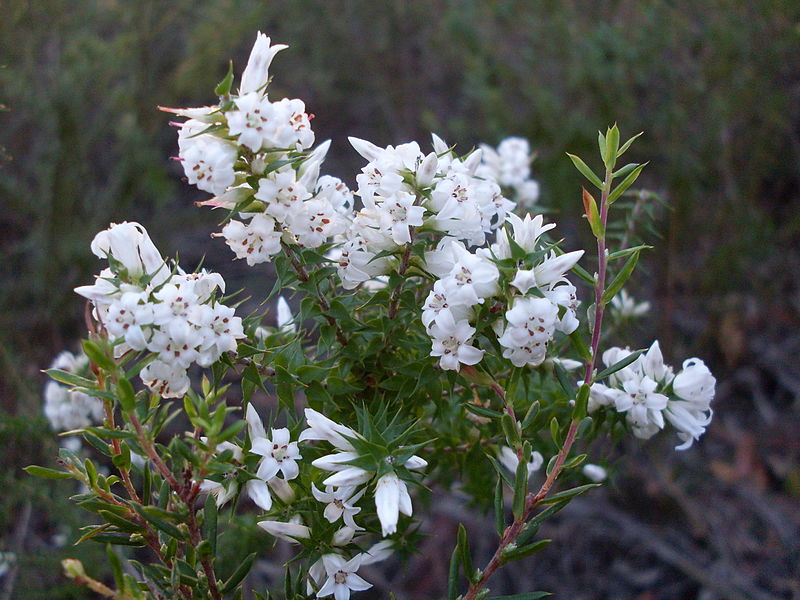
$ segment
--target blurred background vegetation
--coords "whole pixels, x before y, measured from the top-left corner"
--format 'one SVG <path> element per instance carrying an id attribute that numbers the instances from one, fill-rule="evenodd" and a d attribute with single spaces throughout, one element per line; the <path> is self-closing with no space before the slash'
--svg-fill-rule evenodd
<path id="1" fill-rule="evenodd" d="M 639 181 L 664 199 L 645 273 L 631 291 L 655 305 L 651 315 L 629 341 L 640 346 L 659 336 L 669 362 L 696 355 L 706 358 L 719 382 L 715 422 L 701 445 L 676 457 L 667 443 L 630 444 L 625 474 L 607 497 L 606 527 L 634 536 L 609 539 L 595 530 L 601 552 L 628 558 L 569 561 L 568 549 L 531 562 L 537 589 L 554 589 L 571 598 L 800 598 L 798 535 L 800 386 L 800 316 L 800 3 L 791 0 L 515 1 L 446 0 L 382 2 L 219 0 L 215 2 L 90 0 L 80 2 L 4 0 L 0 31 L 0 399 L 0 484 L 0 549 L 18 552 L 13 598 L 84 598 L 83 591 L 62 580 L 57 563 L 63 554 L 91 560 L 92 549 L 70 549 L 79 520 L 52 485 L 30 480 L 19 468 L 29 463 L 50 464 L 57 444 L 41 414 L 42 370 L 61 349 L 73 349 L 82 332 L 82 302 L 69 290 L 88 281 L 99 266 L 87 250 L 93 235 L 111 221 L 140 220 L 166 255 L 180 250 L 183 264 L 205 263 L 225 273 L 244 273 L 220 240 L 208 241 L 217 216 L 192 207 L 203 195 L 180 182 L 180 169 L 167 158 L 176 152 L 176 134 L 156 107 L 207 104 L 231 57 L 240 73 L 258 29 L 291 46 L 273 63 L 271 97 L 302 97 L 313 114 L 317 140 L 333 139 L 327 170 L 352 184 L 361 161 L 345 140 L 351 134 L 383 145 L 416 139 L 426 144 L 431 130 L 464 149 L 511 135 L 526 136 L 538 153 L 533 172 L 542 185 L 542 198 L 575 248 L 585 240 L 577 215 L 581 182 L 564 152 L 594 157 L 597 130 L 617 121 L 626 135 L 644 131 L 632 158 L 652 161 Z M 433 568 L 427 580 L 406 576 L 409 594 L 431 596 L 442 593 Z M 571 522 L 598 522 L 587 506 Z M 0 599 L 11 594 L 8 572 L 0 582 Z M 642 564 L 656 570 L 651 583 L 641 577 Z M 648 536 L 667 545 L 648 547 Z"/>

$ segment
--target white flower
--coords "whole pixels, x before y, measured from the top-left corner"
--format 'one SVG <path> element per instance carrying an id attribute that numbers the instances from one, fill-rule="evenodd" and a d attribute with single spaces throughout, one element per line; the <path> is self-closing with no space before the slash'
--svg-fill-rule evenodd
<path id="1" fill-rule="evenodd" d="M 440 368 L 447 370 L 459 370 L 461 363 L 469 365 L 477 364 L 482 359 L 484 351 L 476 348 L 470 344 L 476 331 L 466 320 L 455 321 L 453 315 L 450 311 L 440 311 L 429 329 L 429 333 L 432 338 L 432 347 L 430 355 L 434 357 L 440 357 Z"/>
<path id="2" fill-rule="evenodd" d="M 233 101 L 237 108 L 226 113 L 230 134 L 238 137 L 238 143 L 249 148 L 254 152 L 258 152 L 274 138 L 280 116 L 273 107 L 272 103 L 256 92 L 252 92 L 240 96 Z"/>
<path id="3" fill-rule="evenodd" d="M 557 307 L 549 300 L 545 298 L 527 297 L 519 297 L 514 299 L 512 308 L 505 313 L 507 324 L 498 338 L 500 345 L 504 347 L 503 356 L 511 360 L 512 364 L 518 367 L 527 365 L 538 366 L 545 360 L 547 345 L 554 335 L 558 313 Z"/>
<path id="4" fill-rule="evenodd" d="M 636 303 L 634 298 L 628 294 L 624 289 L 621 289 L 617 295 L 611 301 L 611 306 L 613 314 L 619 319 L 630 319 L 639 317 L 647 313 L 650 309 L 650 302 Z"/>
<path id="5" fill-rule="evenodd" d="M 361 566 L 372 564 L 384 560 L 393 553 L 393 544 L 391 540 L 382 540 L 372 546 L 364 552 L 359 554 L 361 558 Z"/>
<path id="6" fill-rule="evenodd" d="M 235 181 L 234 165 L 238 155 L 236 146 L 231 143 L 208 134 L 204 134 L 192 139 L 193 143 L 187 145 L 179 154 L 184 172 L 189 183 L 216 196 L 222 195 Z"/>
<path id="7" fill-rule="evenodd" d="M 658 383 L 644 374 L 641 378 L 632 378 L 623 382 L 623 390 L 611 389 L 607 393 L 612 397 L 617 411 L 626 413 L 626 419 L 633 429 L 635 435 L 645 440 L 664 427 L 664 418 L 662 412 L 667 406 L 668 398 L 663 394 L 657 392 Z"/>
<path id="8" fill-rule="evenodd" d="M 408 516 L 412 516 L 412 504 L 405 482 L 398 477 L 396 473 L 393 471 L 383 476 L 377 481 L 375 495 L 377 514 L 381 523 L 383 536 L 391 535 L 397 531 L 397 523 L 401 512 Z"/>
<path id="9" fill-rule="evenodd" d="M 603 481 L 607 478 L 607 471 L 602 467 L 598 465 L 592 464 L 585 464 L 582 469 L 583 474 L 594 483 L 599 483 Z"/>
<path id="10" fill-rule="evenodd" d="M 124 222 L 119 224 L 111 224 L 109 228 L 98 233 L 91 243 L 91 251 L 100 258 L 111 257 L 122 264 L 132 278 L 138 278 L 144 275 L 152 275 L 158 273 L 159 280 L 153 280 L 157 284 L 169 277 L 169 269 L 143 226 L 135 222 Z"/>
<path id="11" fill-rule="evenodd" d="M 351 438 L 357 438 L 361 436 L 348 427 L 336 423 L 324 415 L 310 408 L 306 408 L 304 412 L 309 428 L 300 433 L 299 441 L 316 440 L 323 440 L 327 441 L 340 450 L 349 451 L 354 451 L 352 444 L 344 437 Z"/>
<path id="12" fill-rule="evenodd" d="M 682 371 L 675 376 L 672 382 L 674 391 L 680 398 L 689 402 L 701 410 L 705 410 L 714 396 L 716 381 L 708 368 L 703 361 L 697 358 L 691 358 L 684 361 Z"/>
<path id="13" fill-rule="evenodd" d="M 316 197 L 327 200 L 336 212 L 340 214 L 348 214 L 352 209 L 354 205 L 354 199 L 353 192 L 349 189 L 345 183 L 338 178 L 327 175 L 323 175 L 317 180 L 316 189 Z"/>
<path id="14" fill-rule="evenodd" d="M 426 328 L 429 329 L 433 323 L 437 315 L 442 311 L 446 311 L 450 312 L 456 322 L 470 318 L 471 312 L 470 308 L 465 305 L 456 303 L 452 305 L 448 300 L 443 281 L 439 280 L 434 283 L 433 288 L 426 299 L 422 309 L 422 314 L 421 319 Z"/>
<path id="15" fill-rule="evenodd" d="M 512 224 L 513 235 L 506 229 L 505 233 L 500 232 L 497 237 L 497 241 L 492 247 L 496 256 L 501 259 L 511 258 L 511 252 L 509 243 L 509 239 L 513 239 L 522 249 L 529 253 L 535 251 L 540 236 L 544 233 L 554 228 L 556 224 L 543 225 L 543 215 L 538 215 L 532 219 L 528 213 L 523 219 L 512 213 L 507 216 L 506 222 Z"/>
<path id="16" fill-rule="evenodd" d="M 446 294 L 451 302 L 471 306 L 476 304 L 483 303 L 484 299 L 495 295 L 498 291 L 499 272 L 496 266 L 489 260 L 479 255 L 470 253 L 461 246 L 452 243 L 451 247 L 457 256 L 457 261 L 448 275 L 442 280 Z"/>
<path id="17" fill-rule="evenodd" d="M 295 333 L 297 330 L 291 310 L 287 301 L 282 295 L 278 297 L 277 304 L 276 326 L 281 331 L 289 333 Z"/>
<path id="18" fill-rule="evenodd" d="M 356 524 L 353 517 L 361 511 L 361 508 L 353 505 L 363 496 L 365 489 L 357 492 L 355 487 L 347 486 L 335 489 L 331 486 L 326 486 L 325 492 L 319 491 L 312 482 L 312 493 L 315 499 L 319 501 L 327 504 L 324 512 L 324 516 L 330 523 L 334 523 L 340 518 L 342 518 L 346 526 L 355 531 L 364 530 Z"/>
<path id="19" fill-rule="evenodd" d="M 244 258 L 250 266 L 267 261 L 281 250 L 280 242 L 281 238 L 281 231 L 276 231 L 275 221 L 272 217 L 262 214 L 254 214 L 249 223 L 233 220 L 229 221 L 222 230 L 222 234 L 225 238 L 226 243 L 236 255 L 240 259 Z"/>
<path id="20" fill-rule="evenodd" d="M 515 451 L 509 447 L 503 445 L 498 454 L 498 458 L 502 465 L 506 467 L 511 473 L 515 473 L 519 463 L 519 459 Z M 543 463 L 544 459 L 541 453 L 537 451 L 533 451 L 526 467 L 529 476 L 540 469 Z"/>
<path id="21" fill-rule="evenodd" d="M 333 595 L 336 600 L 349 600 L 351 590 L 359 591 L 368 589 L 373 586 L 356 574 L 361 565 L 362 557 L 358 555 L 346 562 L 339 554 L 325 554 L 322 559 L 328 579 L 316 594 L 318 598 Z"/>
<path id="22" fill-rule="evenodd" d="M 257 525 L 271 535 L 293 543 L 299 543 L 298 539 L 308 539 L 310 536 L 310 528 L 299 523 L 291 522 L 282 522 L 269 519 L 257 522 Z"/>
<path id="23" fill-rule="evenodd" d="M 684 360 L 683 370 L 676 375 L 672 382 L 674 391 L 678 398 L 669 401 L 665 413 L 666 418 L 678 431 L 678 436 L 684 443 L 678 446 L 678 450 L 686 449 L 705 432 L 705 428 L 711 421 L 713 413 L 709 405 L 714 396 L 716 380 L 702 360 L 695 358 Z"/>
<path id="24" fill-rule="evenodd" d="M 311 195 L 304 185 L 297 180 L 295 171 L 289 169 L 283 171 L 270 173 L 267 177 L 259 180 L 259 188 L 255 195 L 256 198 L 266 203 L 266 213 L 282 223 L 286 221 L 290 215 L 301 209 L 303 201 L 309 199 Z"/>
<path id="25" fill-rule="evenodd" d="M 45 385 L 44 396 L 44 413 L 54 431 L 67 431 L 87 427 L 94 423 L 100 423 L 103 418 L 103 405 L 101 400 L 87 395 L 76 390 L 71 390 L 55 381 L 50 381 Z M 64 370 L 76 374 L 88 365 L 88 360 L 84 355 L 76 356 L 69 352 L 62 352 L 54 360 L 49 369 Z"/>
<path id="26" fill-rule="evenodd" d="M 190 382 L 185 369 L 174 363 L 166 363 L 157 359 L 146 365 L 140 374 L 142 380 L 148 388 L 157 393 L 164 398 L 179 398 L 183 396 L 189 388 Z"/>
<path id="27" fill-rule="evenodd" d="M 301 458 L 296 442 L 291 442 L 289 430 L 285 428 L 272 429 L 272 438 L 260 437 L 252 440 L 251 451 L 264 457 L 258 467 L 257 476 L 261 479 L 268 481 L 275 477 L 279 471 L 283 473 L 286 480 L 294 479 L 300 473 L 296 461 Z"/>
<path id="28" fill-rule="evenodd" d="M 275 55 L 280 51 L 289 47 L 282 44 L 270 45 L 271 41 L 269 37 L 259 31 L 257 35 L 256 41 L 251 51 L 247 65 L 242 74 L 239 93 L 243 95 L 252 92 L 259 91 L 264 94 L 264 89 L 269 80 L 268 69 Z"/>

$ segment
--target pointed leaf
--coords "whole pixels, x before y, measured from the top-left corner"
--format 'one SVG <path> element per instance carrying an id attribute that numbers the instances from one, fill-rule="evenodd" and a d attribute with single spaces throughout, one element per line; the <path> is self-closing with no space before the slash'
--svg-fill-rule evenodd
<path id="1" fill-rule="evenodd" d="M 607 201 L 609 206 L 615 202 L 636 180 L 642 171 L 648 163 L 643 163 L 634 169 L 609 195 Z"/>
<path id="2" fill-rule="evenodd" d="M 577 156 L 567 153 L 568 157 L 570 158 L 577 169 L 594 185 L 599 189 L 603 189 L 603 183 L 592 171 L 585 163 L 582 159 Z"/>
<path id="3" fill-rule="evenodd" d="M 638 261 L 639 255 L 638 251 L 630 255 L 620 271 L 603 293 L 602 300 L 603 304 L 607 304 L 620 291 L 627 281 L 632 273 Z"/>

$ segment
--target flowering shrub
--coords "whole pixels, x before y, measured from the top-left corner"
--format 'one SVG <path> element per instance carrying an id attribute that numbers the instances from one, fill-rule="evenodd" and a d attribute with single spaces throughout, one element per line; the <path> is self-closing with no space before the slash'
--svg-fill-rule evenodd
<path id="1" fill-rule="evenodd" d="M 189 183 L 214 196 L 197 204 L 224 211 L 220 235 L 235 257 L 253 266 L 272 261 L 278 279 L 265 301 L 276 307 L 276 319 L 240 314 L 226 297 L 223 276 L 203 270 L 189 274 L 161 255 L 140 223 L 116 223 L 96 235 L 91 250 L 108 264 L 91 284 L 75 290 L 89 301 L 89 338 L 82 343 L 86 358 L 60 357 L 49 371 L 46 412 L 54 427 L 86 442 L 100 454 L 93 458 L 77 444 L 61 450 L 58 470 L 28 467 L 35 476 L 76 479 L 85 487 L 74 499 L 102 521 L 86 527 L 80 541 L 108 544 L 116 591 L 90 576 L 77 561 L 64 561 L 67 575 L 107 598 L 236 598 L 257 554 L 223 562 L 220 533 L 255 510 L 262 535 L 294 543 L 305 576 L 286 575 L 285 597 L 346 598 L 372 585 L 358 574 L 359 568 L 415 546 L 415 507 L 431 486 L 457 485 L 495 513 L 499 541 L 494 556 L 481 569 L 473 566 L 467 531 L 460 526 L 451 563 L 448 598 L 486 596 L 490 577 L 503 565 L 541 550 L 549 541 L 535 539 L 540 523 L 606 478 L 605 470 L 576 452 L 577 446 L 621 427 L 644 439 L 671 425 L 686 449 L 710 423 L 715 380 L 701 359 L 688 359 L 677 374 L 664 363 L 657 341 L 645 352 L 609 346 L 602 334 L 606 306 L 622 321 L 647 311 L 621 291 L 645 246 L 607 248 L 606 230 L 613 205 L 635 181 L 645 165 L 616 166 L 635 138 L 621 144 L 616 125 L 598 137 L 605 176 L 599 178 L 578 156 L 570 158 L 599 193 L 599 201 L 583 190 L 584 214 L 597 241 L 594 275 L 579 265 L 586 251 L 564 249 L 543 216 L 511 212 L 536 202 L 539 186 L 531 178 L 528 142 L 515 137 L 462 154 L 435 135 L 427 152 L 416 141 L 383 148 L 361 139 L 349 140 L 365 161 L 352 192 L 342 180 L 320 173 L 330 143 L 315 144 L 310 118 L 301 99 L 270 99 L 268 68 L 282 47 L 260 33 L 235 93 L 232 68 L 217 89 L 219 103 L 199 108 L 165 110 L 178 116 L 178 157 Z M 256 408 L 265 395 L 277 399 L 268 416 Z M 584 282 L 589 290 L 583 303 L 573 280 Z M 295 316 L 280 293 L 297 298 Z M 115 553 L 114 545 L 148 550 Z"/>

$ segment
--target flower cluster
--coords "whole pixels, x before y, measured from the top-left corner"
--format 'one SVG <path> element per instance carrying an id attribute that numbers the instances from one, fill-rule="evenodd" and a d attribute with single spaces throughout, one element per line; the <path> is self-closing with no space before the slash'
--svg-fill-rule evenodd
<path id="1" fill-rule="evenodd" d="M 495 180 L 504 188 L 509 189 L 515 201 L 522 206 L 530 208 L 536 203 L 539 197 L 540 190 L 538 182 L 530 177 L 531 172 L 530 165 L 535 157 L 531 155 L 529 141 L 520 137 L 510 137 L 501 141 L 496 149 L 486 144 L 481 144 L 483 155 L 482 163 L 477 172 L 479 176 Z"/>
<path id="2" fill-rule="evenodd" d="M 503 196 L 499 186 L 493 179 L 476 176 L 482 154 L 479 149 L 460 159 L 439 137 L 433 135 L 433 151 L 425 155 L 416 142 L 381 148 L 365 140 L 350 138 L 351 144 L 368 162 L 357 177 L 357 193 L 364 206 L 354 214 L 338 255 L 339 271 L 343 287 L 351 289 L 364 282 L 389 272 L 396 262 L 389 254 L 412 242 L 416 230 L 433 232 L 474 245 L 484 245 L 487 234 L 498 228 L 515 204 Z"/>
<path id="3" fill-rule="evenodd" d="M 375 480 L 375 503 L 382 530 L 382 535 L 386 536 L 396 532 L 400 512 L 410 517 L 412 513 L 411 499 L 405 481 L 398 476 L 398 471 L 421 470 L 427 466 L 427 462 L 414 454 L 397 463 L 394 454 L 388 453 L 378 458 L 378 463 L 370 465 L 364 462 L 357 466 L 351 463 L 361 458 L 366 458 L 360 449 L 365 441 L 361 435 L 348 427 L 336 423 L 315 410 L 308 408 L 304 410 L 309 428 L 300 435 L 300 441 L 323 440 L 333 445 L 336 451 L 313 461 L 312 465 L 320 469 L 332 472 L 322 483 L 332 488 L 330 492 L 326 491 L 323 501 L 339 496 L 339 501 L 343 502 L 347 499 L 354 503 L 364 492 L 354 495 L 356 488 Z"/>
<path id="4" fill-rule="evenodd" d="M 239 339 L 244 337 L 241 319 L 234 315 L 234 309 L 216 301 L 216 291 L 224 292 L 225 282 L 219 274 L 206 271 L 186 273 L 177 268 L 173 271 L 163 259 L 144 228 L 139 223 L 123 222 L 98 233 L 91 246 L 94 255 L 109 260 L 109 267 L 101 271 L 93 285 L 79 287 L 74 291 L 92 301 L 95 316 L 117 346 L 115 350 L 119 356 L 128 351 L 148 351 L 156 356 L 141 370 L 140 377 L 149 388 L 164 397 L 180 397 L 189 389 L 187 369 L 194 363 L 207 367 L 218 360 L 222 353 L 235 350 Z"/>
<path id="5" fill-rule="evenodd" d="M 470 344 L 476 331 L 469 320 L 474 316 L 474 307 L 499 294 L 501 274 L 507 280 L 508 294 L 498 299 L 498 307 L 507 306 L 503 318 L 494 322 L 493 327 L 504 356 L 516 366 L 538 366 L 545 360 L 547 346 L 557 332 L 572 333 L 578 326 L 576 311 L 578 304 L 575 287 L 563 276 L 584 255 L 582 250 L 559 255 L 554 250 L 543 247 L 540 239 L 543 233 L 553 228 L 554 224 L 544 225 L 542 216 L 521 218 L 511 213 L 506 219 L 513 229 L 513 235 L 507 228 L 500 231 L 494 244 L 471 253 L 461 243 L 450 241 L 435 253 L 429 253 L 426 258 L 429 269 L 440 278 L 424 303 L 422 319 L 432 339 L 432 356 L 439 357 L 442 369 L 459 370 L 461 363 L 471 365 L 481 361 L 484 352 Z"/>
<path id="6" fill-rule="evenodd" d="M 297 477 L 300 471 L 297 462 L 302 458 L 299 451 L 297 441 L 291 441 L 288 428 L 271 429 L 271 433 L 268 437 L 262 421 L 252 404 L 248 403 L 245 418 L 247 425 L 250 441 L 249 455 L 258 457 L 255 474 L 244 482 L 244 490 L 257 506 L 266 511 L 272 508 L 273 500 L 270 489 L 284 501 L 289 503 L 296 495 L 287 482 Z M 200 489 L 215 496 L 217 505 L 221 506 L 234 497 L 240 488 L 235 469 L 219 475 L 221 480 L 207 479 L 201 483 Z M 223 442 L 216 447 L 217 453 L 229 451 L 235 464 L 240 465 L 245 464 L 245 453 L 241 447 L 230 442 Z M 280 472 L 284 477 L 279 477 Z"/>
<path id="7" fill-rule="evenodd" d="M 591 388 L 589 407 L 590 413 L 604 406 L 612 406 L 617 412 L 626 414 L 626 420 L 637 437 L 647 439 L 665 427 L 665 419 L 672 424 L 683 443 L 677 449 L 686 449 L 703 434 L 713 415 L 710 405 L 715 393 L 716 380 L 702 360 L 695 358 L 685 360 L 681 371 L 675 375 L 672 366 L 665 365 L 658 341 L 655 341 L 645 354 L 639 355 L 633 362 L 609 376 L 608 384 L 594 383 Z M 603 362 L 610 367 L 633 354 L 629 349 L 614 347 L 603 353 Z"/>
<path id="8" fill-rule="evenodd" d="M 334 236 L 343 232 L 346 224 L 342 214 L 352 208 L 352 194 L 345 184 L 335 177 L 320 175 L 320 168 L 329 147 L 328 141 L 311 151 L 315 138 L 303 100 L 284 98 L 273 102 L 268 96 L 269 67 L 274 57 L 286 45 L 270 45 L 270 38 L 259 33 L 242 76 L 237 96 L 230 93 L 232 75 L 224 84 L 219 105 L 189 109 L 162 109 L 189 119 L 173 125 L 179 127 L 178 143 L 180 160 L 188 181 L 216 197 L 198 204 L 229 209 L 231 214 L 220 234 L 237 257 L 252 265 L 268 261 L 280 251 L 282 242 L 316 249 Z"/>
<path id="9" fill-rule="evenodd" d="M 44 413 L 53 430 L 61 432 L 82 428 L 101 421 L 103 417 L 103 405 L 100 399 L 90 396 L 80 391 L 72 389 L 55 381 L 50 381 L 45 385 L 44 396 Z M 75 355 L 67 350 L 59 354 L 50 365 L 49 369 L 56 369 L 75 374 L 84 374 L 88 369 L 88 359 L 83 353 Z M 68 448 L 80 440 L 77 437 L 70 437 L 66 439 Z"/>

